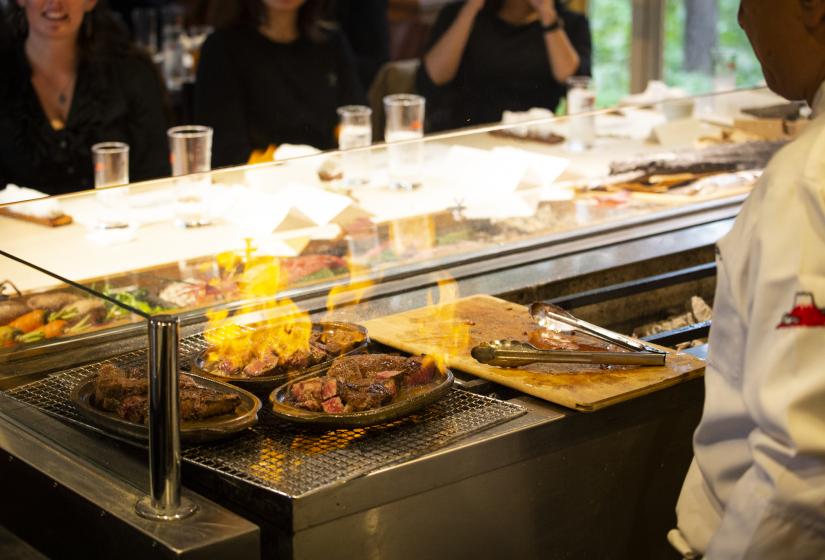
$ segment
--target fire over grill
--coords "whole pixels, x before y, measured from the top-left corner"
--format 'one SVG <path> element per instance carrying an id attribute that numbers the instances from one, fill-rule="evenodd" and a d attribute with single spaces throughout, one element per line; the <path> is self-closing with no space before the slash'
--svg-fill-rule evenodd
<path id="1" fill-rule="evenodd" d="M 296 497 L 438 449 L 456 440 L 520 416 L 526 412 L 521 406 L 474 394 L 454 388 L 445 398 L 418 413 L 391 423 L 366 428 L 323 431 L 304 428 L 278 420 L 265 408 L 261 411 L 259 424 L 239 437 L 184 449 L 183 460 L 271 491 Z M 101 362 L 56 373 L 42 380 L 7 391 L 8 396 L 36 407 L 63 420 L 100 432 L 79 415 L 68 397 L 75 384 L 99 368 Z M 181 363 L 185 370 L 197 354 L 207 346 L 202 334 L 181 339 Z M 122 366 L 145 364 L 147 358 L 145 349 L 116 357 L 107 361 Z"/>

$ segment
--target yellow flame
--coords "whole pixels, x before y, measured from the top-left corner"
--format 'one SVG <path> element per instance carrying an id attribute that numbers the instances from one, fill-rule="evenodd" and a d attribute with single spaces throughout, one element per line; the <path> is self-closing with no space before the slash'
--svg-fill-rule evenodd
<path id="1" fill-rule="evenodd" d="M 214 311 L 207 314 L 210 327 L 204 334 L 210 348 L 207 358 L 210 362 L 220 362 L 230 366 L 231 370 L 241 369 L 251 361 L 287 357 L 299 352 L 309 352 L 312 324 L 309 314 L 287 298 L 272 302 L 256 303 L 261 300 L 275 296 L 285 287 L 286 274 L 282 274 L 279 259 L 271 257 L 254 257 L 252 244 L 247 242 L 245 262 L 232 252 L 218 255 L 217 259 L 222 268 L 232 274 L 241 266 L 237 281 L 241 297 L 255 302 L 240 310 L 239 314 L 259 312 L 266 316 L 263 324 L 253 329 L 241 327 L 233 322 L 226 311 Z"/>
<path id="2" fill-rule="evenodd" d="M 247 164 L 251 165 L 263 163 L 271 163 L 274 159 L 274 154 L 277 147 L 278 146 L 270 144 L 265 150 L 253 150 L 249 156 Z"/>
<path id="3" fill-rule="evenodd" d="M 359 304 L 375 284 L 374 281 L 366 277 L 368 272 L 370 271 L 369 267 L 349 261 L 347 263 L 350 280 L 347 284 L 332 287 L 328 293 L 326 307 L 328 312 L 331 313 L 337 309 L 346 306 L 353 306 Z"/>
<path id="4" fill-rule="evenodd" d="M 437 305 L 433 306 L 433 299 L 431 291 L 427 293 L 428 306 L 432 306 L 434 317 L 432 323 L 419 325 L 420 337 L 432 342 L 432 346 L 438 349 L 425 357 L 425 361 L 432 360 L 440 371 L 446 369 L 450 356 L 455 357 L 468 353 L 470 345 L 470 324 L 461 317 L 457 312 L 456 302 L 459 298 L 459 290 L 457 282 L 448 276 L 438 281 L 438 300 Z"/>

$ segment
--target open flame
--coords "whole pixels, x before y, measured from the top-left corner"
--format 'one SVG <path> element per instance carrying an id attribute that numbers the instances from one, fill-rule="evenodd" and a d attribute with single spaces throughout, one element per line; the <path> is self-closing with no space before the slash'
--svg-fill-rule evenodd
<path id="1" fill-rule="evenodd" d="M 263 317 L 263 324 L 254 330 L 235 324 L 227 311 L 208 312 L 209 327 L 204 334 L 209 346 L 207 361 L 218 365 L 221 370 L 229 372 L 241 370 L 247 367 L 263 370 L 275 367 L 281 359 L 299 353 L 309 353 L 312 324 L 309 314 L 287 298 L 260 302 L 277 294 L 286 287 L 288 280 L 281 268 L 279 259 L 272 257 L 256 257 L 252 245 L 247 243 L 245 258 L 241 258 L 236 254 L 221 254 L 217 259 L 223 270 L 235 277 L 241 298 L 253 302 L 239 310 L 239 315 L 256 312 Z"/>
<path id="2" fill-rule="evenodd" d="M 435 317 L 432 325 L 420 325 L 421 337 L 432 341 L 439 350 L 424 357 L 425 364 L 432 361 L 441 373 L 446 369 L 448 358 L 468 353 L 470 345 L 470 330 L 472 323 L 459 316 L 456 311 L 457 307 L 455 302 L 459 299 L 459 290 L 457 282 L 449 276 L 438 281 L 438 301 L 433 303 L 432 292 L 428 292 L 427 297 L 428 305 L 438 304 L 434 308 Z"/>
<path id="3" fill-rule="evenodd" d="M 265 150 L 253 150 L 249 156 L 247 164 L 250 165 L 265 163 L 270 163 L 274 161 L 274 155 L 277 148 L 277 145 L 269 144 Z"/>
<path id="4" fill-rule="evenodd" d="M 342 308 L 354 306 L 360 303 L 375 285 L 375 282 L 367 277 L 370 268 L 364 265 L 356 263 L 351 260 L 347 260 L 347 265 L 350 279 L 348 283 L 332 287 L 329 292 L 327 298 L 326 307 L 329 317 L 333 312 L 340 311 Z"/>

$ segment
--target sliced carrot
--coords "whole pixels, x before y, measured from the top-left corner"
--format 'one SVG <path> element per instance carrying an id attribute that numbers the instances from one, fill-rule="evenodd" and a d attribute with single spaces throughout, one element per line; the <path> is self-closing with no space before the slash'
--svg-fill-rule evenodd
<path id="1" fill-rule="evenodd" d="M 8 326 L 16 329 L 24 333 L 28 333 L 42 327 L 45 323 L 45 319 L 46 311 L 38 309 L 21 316 L 8 324 Z"/>
<path id="2" fill-rule="evenodd" d="M 64 320 L 55 320 L 39 328 L 17 337 L 17 342 L 24 343 L 29 343 L 36 342 L 41 340 L 53 338 L 61 335 L 65 329 L 68 322 Z"/>

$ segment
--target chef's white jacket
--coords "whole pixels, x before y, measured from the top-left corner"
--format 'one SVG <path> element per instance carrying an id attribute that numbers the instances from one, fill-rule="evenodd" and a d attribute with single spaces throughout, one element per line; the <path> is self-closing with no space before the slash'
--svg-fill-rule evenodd
<path id="1" fill-rule="evenodd" d="M 718 279 L 705 381 L 706 397 L 702 420 L 694 435 L 694 459 L 677 504 L 678 528 L 692 549 L 708 559 L 825 559 L 825 327 L 815 320 L 825 315 L 825 298 L 825 83 L 814 100 L 814 119 L 801 135 L 773 158 L 739 215 L 730 233 L 717 244 Z"/>

